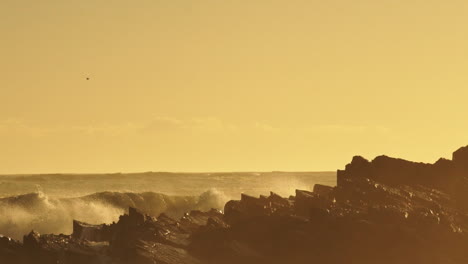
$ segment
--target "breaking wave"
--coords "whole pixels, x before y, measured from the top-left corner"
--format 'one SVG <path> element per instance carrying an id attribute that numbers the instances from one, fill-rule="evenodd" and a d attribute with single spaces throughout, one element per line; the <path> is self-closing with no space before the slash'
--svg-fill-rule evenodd
<path id="1" fill-rule="evenodd" d="M 85 196 L 73 198 L 52 198 L 42 192 L 31 193 L 15 196 L 0 198 L 0 234 L 19 239 L 33 229 L 41 233 L 70 234 L 72 230 L 72 220 L 77 220 L 93 224 L 110 223 L 118 220 L 119 216 L 127 211 L 129 207 L 135 207 L 150 215 L 157 216 L 163 212 L 173 217 L 179 217 L 184 213 L 191 210 L 208 210 L 212 208 L 222 209 L 228 198 L 222 193 L 213 188 L 197 196 L 173 196 L 152 192 L 139 193 L 101 192 Z"/>

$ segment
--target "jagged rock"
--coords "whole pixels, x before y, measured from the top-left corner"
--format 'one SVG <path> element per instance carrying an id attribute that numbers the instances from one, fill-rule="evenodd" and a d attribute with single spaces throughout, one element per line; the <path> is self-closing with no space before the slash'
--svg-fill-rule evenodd
<path id="1" fill-rule="evenodd" d="M 2 248 L 6 246 L 10 243 L 11 239 L 11 238 L 3 236 L 4 235 L 0 235 L 0 247 L 2 247 Z"/>
<path id="2" fill-rule="evenodd" d="M 269 197 L 261 196 L 258 198 L 243 194 L 241 196 L 241 201 L 230 201 L 225 205 L 224 212 L 224 218 L 227 223 L 231 224 L 257 217 L 263 216 L 274 215 L 282 215 L 290 213 L 292 209 L 292 202 L 287 199 L 283 198 L 275 193 L 271 192 Z"/>
<path id="3" fill-rule="evenodd" d="M 461 148 L 460 148 L 453 153 L 452 158 L 452 159 L 455 164 L 459 164 L 463 166 L 465 169 L 468 165 L 468 146 L 466 146 Z"/>
<path id="4" fill-rule="evenodd" d="M 235 223 L 241 221 L 243 217 L 243 214 L 240 201 L 233 200 L 226 202 L 224 209 L 225 218 L 226 222 L 231 223 Z"/>
<path id="5" fill-rule="evenodd" d="M 269 206 L 278 207 L 289 207 L 291 204 L 288 199 L 286 199 L 277 194 L 273 192 L 270 192 L 270 196 L 266 199 L 271 203 L 273 203 Z"/>
<path id="6" fill-rule="evenodd" d="M 32 249 L 36 249 L 40 247 L 40 239 L 41 235 L 33 230 L 28 234 L 28 235 L 23 237 L 23 243 L 26 249 L 27 248 Z"/>
<path id="7" fill-rule="evenodd" d="M 130 225 L 137 226 L 141 225 L 144 223 L 145 223 L 147 216 L 141 212 L 137 209 L 132 207 L 129 207 L 129 218 L 128 220 Z"/>
<path id="8" fill-rule="evenodd" d="M 136 243 L 131 259 L 129 263 L 140 264 L 152 264 L 156 263 L 171 264 L 198 264 L 201 262 L 191 255 L 184 249 L 173 247 L 165 244 L 139 240 Z"/>
<path id="9" fill-rule="evenodd" d="M 83 240 L 93 241 L 98 242 L 109 241 L 110 239 L 110 230 L 109 230 L 108 226 L 104 225 L 105 224 L 97 225 L 93 225 L 82 222 L 75 220 L 73 220 L 73 230 L 72 237 L 76 239 Z"/>
<path id="10" fill-rule="evenodd" d="M 210 217 L 207 222 L 206 225 L 206 227 L 211 228 L 228 228 L 229 226 L 228 224 L 219 218 L 218 217 L 214 218 Z"/>
<path id="11" fill-rule="evenodd" d="M 453 160 L 440 159 L 434 164 L 419 163 L 383 156 L 379 156 L 370 162 L 363 158 L 358 156 L 354 157 L 351 163 L 346 166 L 345 170 L 338 170 L 337 177 L 338 187 L 343 187 L 349 182 L 359 178 L 368 178 L 379 182 L 397 185 L 409 184 L 412 185 L 423 185 L 448 191 L 460 193 L 460 185 L 468 186 L 468 147 L 463 147 L 453 153 Z"/>
<path id="12" fill-rule="evenodd" d="M 122 259 L 127 263 L 198 263 L 198 260 L 190 255 L 187 251 L 191 241 L 190 237 L 193 232 L 203 225 L 206 225 L 210 217 L 219 217 L 219 211 L 212 210 L 208 212 L 193 211 L 187 214 L 178 221 L 162 213 L 156 220 L 148 216 L 143 217 L 131 211 L 134 218 L 139 220 L 136 225 L 134 220 L 130 220 L 132 216 L 121 217 L 120 221 L 115 225 L 111 246 L 114 258 Z"/>
<path id="13" fill-rule="evenodd" d="M 225 218 L 228 223 L 234 223 L 239 221 L 243 221 L 250 218 L 268 214 L 268 208 L 269 203 L 266 199 L 262 199 L 250 196 L 245 194 L 241 194 L 241 199 L 239 202 L 231 201 L 226 204 L 224 210 L 225 214 Z"/>
<path id="14" fill-rule="evenodd" d="M 306 191 L 302 190 L 296 190 L 295 206 L 295 210 L 296 214 L 309 217 L 311 214 L 311 210 L 318 208 L 320 209 L 327 210 L 331 206 L 332 202 L 328 199 L 313 192 Z"/>
<path id="15" fill-rule="evenodd" d="M 269 203 L 265 200 L 247 195 L 245 194 L 241 194 L 241 204 L 244 208 L 243 209 L 246 214 L 254 216 L 258 215 L 262 215 L 265 214 L 265 210 Z"/>
<path id="16" fill-rule="evenodd" d="M 315 184 L 313 190 L 313 192 L 322 196 L 326 196 L 330 195 L 333 191 L 334 189 L 333 187 L 319 184 Z"/>
<path id="17" fill-rule="evenodd" d="M 14 240 L 9 237 L 4 236 L 0 234 L 0 263 L 23 263 L 25 255 L 24 257 L 22 246 L 19 242 Z"/>
<path id="18" fill-rule="evenodd" d="M 223 220 L 224 215 L 220 211 L 213 209 L 207 212 L 203 212 L 196 210 L 190 212 L 185 214 L 180 220 L 180 228 L 187 232 L 193 232 L 203 226 L 205 226 L 209 223 L 210 219 L 212 223 L 216 223 L 222 226 L 227 224 Z"/>

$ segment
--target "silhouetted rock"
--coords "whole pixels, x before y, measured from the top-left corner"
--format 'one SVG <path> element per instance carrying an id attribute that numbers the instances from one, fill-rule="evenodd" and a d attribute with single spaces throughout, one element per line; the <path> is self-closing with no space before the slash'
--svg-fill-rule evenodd
<path id="1" fill-rule="evenodd" d="M 76 239 L 83 240 L 93 241 L 98 242 L 109 241 L 110 239 L 110 231 L 108 226 L 104 224 L 98 225 L 93 225 L 82 222 L 75 220 L 73 220 L 73 230 L 72 237 Z"/>
<path id="2" fill-rule="evenodd" d="M 453 153 L 453 160 L 440 159 L 434 164 L 417 163 L 385 156 L 379 156 L 370 162 L 359 156 L 354 157 L 351 163 L 347 165 L 344 171 L 339 170 L 337 176 L 337 181 L 339 188 L 345 185 L 351 180 L 357 178 L 368 178 L 379 182 L 397 185 L 405 184 L 416 185 L 425 185 L 429 187 L 441 189 L 450 192 L 458 192 L 460 184 L 467 185 L 468 167 L 468 147 L 463 147 Z"/>
<path id="3" fill-rule="evenodd" d="M 129 223 L 134 226 L 142 225 L 146 220 L 146 215 L 141 212 L 138 209 L 131 207 L 129 209 Z"/>
<path id="4" fill-rule="evenodd" d="M 308 217 L 312 216 L 311 215 L 311 211 L 314 209 L 318 209 L 325 210 L 329 209 L 332 204 L 331 200 L 314 192 L 310 192 L 302 190 L 296 190 L 295 203 L 295 210 L 296 214 Z"/>
<path id="5" fill-rule="evenodd" d="M 128 263 L 143 264 L 163 263 L 166 264 L 198 264 L 201 262 L 191 255 L 184 249 L 175 247 L 165 244 L 154 242 L 138 240 L 134 248 L 134 255 Z"/>
<path id="6" fill-rule="evenodd" d="M 322 196 L 326 196 L 330 195 L 333 191 L 334 189 L 333 187 L 319 184 L 315 184 L 313 190 L 313 192 L 317 194 Z"/>
<path id="7" fill-rule="evenodd" d="M 19 242 L 12 239 L 12 238 L 1 235 L 0 236 L 0 263 L 24 263 L 25 256 L 24 255 L 22 246 L 24 246 Z"/>
<path id="8" fill-rule="evenodd" d="M 468 146 L 466 146 L 459 149 L 453 153 L 452 158 L 453 162 L 456 164 L 465 165 L 462 167 L 466 167 L 467 164 L 468 166 Z"/>
<path id="9" fill-rule="evenodd" d="M 272 191 L 268 197 L 264 196 L 260 196 L 259 198 L 250 196 L 245 194 L 241 194 L 241 201 L 230 201 L 226 204 L 224 209 L 225 217 L 226 222 L 230 224 L 248 220 L 248 219 L 260 216 L 264 216 L 284 214 L 290 214 L 292 209 L 292 202 L 288 199 L 284 198 L 273 192 Z"/>
<path id="10" fill-rule="evenodd" d="M 40 240 L 40 235 L 37 231 L 36 233 L 33 229 L 28 235 L 24 236 L 23 241 L 24 246 L 27 248 L 31 249 L 35 249 L 39 248 Z"/>

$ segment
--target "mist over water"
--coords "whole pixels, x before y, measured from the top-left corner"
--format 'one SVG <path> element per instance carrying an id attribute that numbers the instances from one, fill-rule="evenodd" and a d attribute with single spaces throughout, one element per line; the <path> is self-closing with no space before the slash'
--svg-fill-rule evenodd
<path id="1" fill-rule="evenodd" d="M 301 172 L 297 173 L 281 172 L 259 173 L 150 173 L 133 174 L 77 175 L 56 174 L 52 175 L 14 175 L 0 176 L 0 234 L 19 239 L 33 229 L 41 233 L 59 233 L 70 234 L 72 230 L 72 219 L 94 224 L 118 222 L 118 217 L 127 211 L 129 206 L 135 207 L 150 215 L 157 216 L 163 212 L 173 217 L 179 217 L 185 212 L 192 210 L 208 210 L 212 208 L 223 209 L 225 202 L 231 199 L 239 199 L 241 193 L 252 195 L 268 194 L 273 191 L 283 196 L 293 195 L 296 189 L 311 190 L 316 183 L 331 185 L 336 185 L 335 172 Z"/>

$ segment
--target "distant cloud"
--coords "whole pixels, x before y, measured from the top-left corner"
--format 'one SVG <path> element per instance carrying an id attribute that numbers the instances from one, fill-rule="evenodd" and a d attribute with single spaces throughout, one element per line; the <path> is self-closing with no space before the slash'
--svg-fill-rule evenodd
<path id="1" fill-rule="evenodd" d="M 29 123 L 24 121 L 25 120 L 12 118 L 11 119 L 1 120 L 0 123 L 0 135 L 7 135 L 9 134 L 24 135 L 37 137 L 35 136 L 41 136 L 50 132 L 50 129 L 35 125 Z"/>
<path id="2" fill-rule="evenodd" d="M 168 131 L 172 131 L 179 130 L 183 128 L 183 121 L 180 120 L 175 118 L 158 116 L 151 119 L 153 120 L 149 122 L 149 124 L 143 126 L 141 130 L 141 131 L 146 132 L 155 132 Z"/>
<path id="3" fill-rule="evenodd" d="M 181 131 L 194 132 L 210 132 L 231 131 L 235 131 L 239 127 L 231 123 L 227 123 L 217 118 L 211 117 L 199 118 L 195 118 L 183 120 L 169 117 L 155 117 L 150 123 L 142 128 L 142 131 L 147 132 L 164 132 L 168 131 L 173 132 Z"/>
<path id="4" fill-rule="evenodd" d="M 235 131 L 239 128 L 238 125 L 237 125 L 223 121 L 217 118 L 212 117 L 208 117 L 206 118 L 195 118 L 189 121 L 188 124 L 190 128 L 200 131 Z"/>
<path id="5" fill-rule="evenodd" d="M 62 127 L 62 131 L 70 131 L 84 134 L 89 135 L 97 135 L 102 134 L 115 136 L 132 133 L 136 131 L 139 126 L 133 123 L 127 122 L 129 123 L 115 124 L 106 124 L 90 125 L 80 126 Z"/>
<path id="6" fill-rule="evenodd" d="M 271 132 L 275 131 L 279 131 L 280 129 L 269 124 L 262 122 L 255 122 L 254 127 L 259 130 L 264 131 Z"/>
<path id="7" fill-rule="evenodd" d="M 10 135 L 21 136 L 38 137 L 51 136 L 59 134 L 66 134 L 71 135 L 75 134 L 90 135 L 119 135 L 134 132 L 138 126 L 132 123 L 116 124 L 108 124 L 84 125 L 47 125 L 47 126 L 38 124 L 24 120 L 18 119 L 9 119 L 0 121 L 0 135 Z"/>
<path id="8" fill-rule="evenodd" d="M 360 125 L 347 125 L 333 124 L 331 125 L 326 125 L 310 126 L 305 129 L 310 132 L 325 133 L 333 133 L 354 134 L 371 133 L 386 134 L 390 132 L 390 128 L 382 126 Z"/>
<path id="9" fill-rule="evenodd" d="M 182 133 L 186 134 L 195 133 L 207 134 L 214 133 L 234 133 L 250 135 L 260 135 L 273 134 L 277 135 L 286 134 L 335 134 L 340 135 L 369 134 L 390 135 L 390 128 L 383 126 L 359 125 L 342 125 L 338 124 L 316 125 L 298 124 L 294 126 L 277 126 L 261 121 L 239 124 L 225 121 L 215 117 L 205 117 L 185 119 L 181 119 L 165 116 L 155 116 L 149 122 L 134 123 L 130 122 L 124 123 L 107 123 L 83 125 L 41 125 L 23 120 L 19 119 L 12 119 L 0 120 L 0 135 L 5 136 L 16 136 L 37 137 L 52 136 L 60 134 L 72 136 L 76 135 L 89 136 L 136 136 L 142 133 L 147 133 L 151 134 L 158 133 Z"/>

